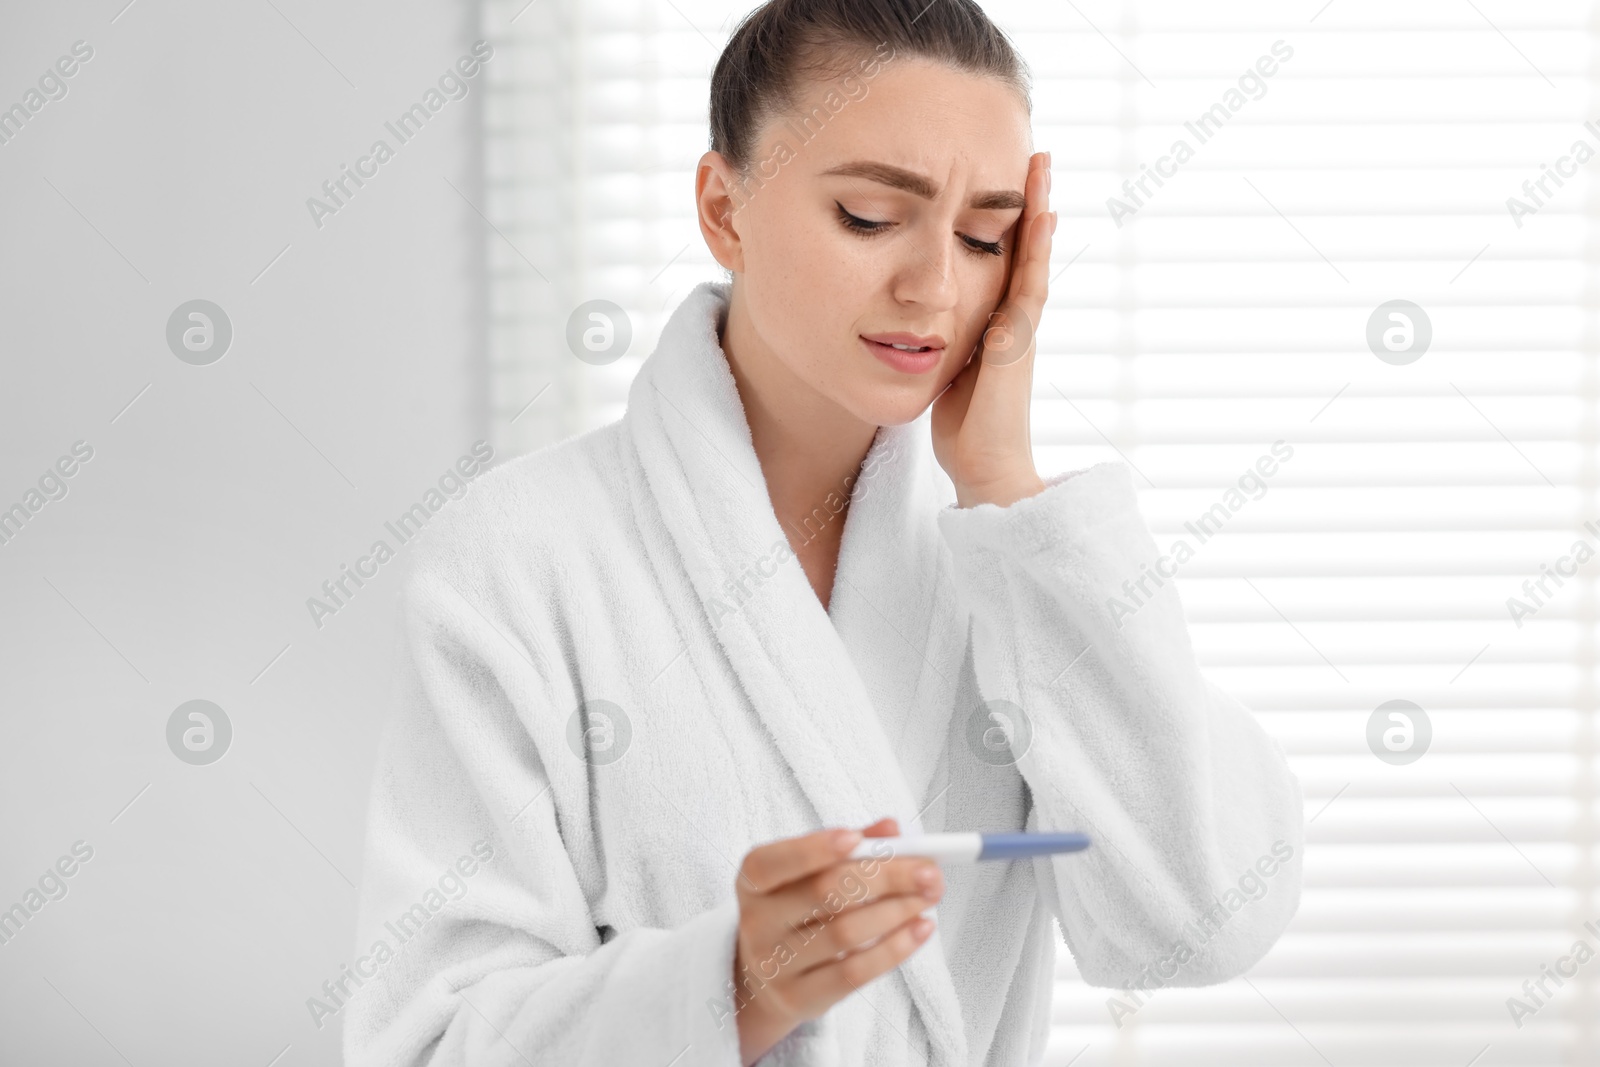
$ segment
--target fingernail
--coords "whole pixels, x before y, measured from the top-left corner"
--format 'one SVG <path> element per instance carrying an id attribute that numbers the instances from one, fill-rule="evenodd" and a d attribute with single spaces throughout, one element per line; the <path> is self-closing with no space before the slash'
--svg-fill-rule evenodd
<path id="1" fill-rule="evenodd" d="M 917 879 L 918 883 L 924 886 L 930 886 L 934 883 L 936 876 L 936 872 L 932 866 L 925 866 L 918 872 Z"/>
<path id="2" fill-rule="evenodd" d="M 852 848 L 862 840 L 863 836 L 860 831 L 843 829 L 834 832 L 832 840 L 836 850 L 840 852 L 845 852 Z"/>
<path id="3" fill-rule="evenodd" d="M 1059 216 L 1057 212 L 1051 212 L 1051 221 L 1050 232 L 1053 237 L 1059 221 Z"/>

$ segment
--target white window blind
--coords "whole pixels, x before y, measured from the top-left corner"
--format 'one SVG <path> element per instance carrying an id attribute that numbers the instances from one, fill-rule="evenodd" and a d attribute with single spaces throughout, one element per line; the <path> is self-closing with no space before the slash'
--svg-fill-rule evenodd
<path id="1" fill-rule="evenodd" d="M 1568 956 L 1578 940 L 1600 952 L 1600 893 L 1596 893 L 1596 579 L 1600 563 L 1570 557 L 1575 541 L 1600 548 L 1597 484 L 1597 161 L 1578 163 L 1575 141 L 1600 150 L 1596 10 L 1590 2 L 1509 3 L 1494 0 L 1130 3 L 994 1 L 984 6 L 1021 48 L 1035 75 L 1035 137 L 1055 157 L 1056 275 L 1040 337 L 1033 418 L 1039 467 L 1048 474 L 1119 456 L 1130 462 L 1158 546 L 1194 549 L 1176 568 L 1197 651 L 1208 676 L 1243 699 L 1284 746 L 1305 790 L 1309 841 L 1301 912 L 1281 942 L 1246 978 L 1205 990 L 1161 989 L 1117 1026 L 1105 990 L 1086 987 L 1061 952 L 1049 1064 L 1537 1065 L 1600 1062 L 1600 963 Z M 507 60 L 491 64 L 486 146 L 496 443 L 516 452 L 619 418 L 628 384 L 671 310 L 697 281 L 718 276 L 692 218 L 693 165 L 706 146 L 708 73 L 746 5 L 672 0 L 489 0 L 485 30 Z M 624 307 L 635 331 L 628 355 L 602 367 L 576 360 L 564 342 L 570 311 L 597 297 Z M 1368 741 L 1369 720 L 1389 700 L 1420 706 L 1432 736 L 1420 758 L 1387 763 Z M 1369 319 L 1397 299 L 1419 306 L 1432 338 L 1415 360 L 1368 343 Z M 1572 573 L 1532 598 L 1522 587 L 1567 556 Z M 1274 472 L 1229 495 L 1280 440 Z M 1135 202 L 1122 187 L 1161 164 Z M 1512 596 L 1536 609 L 1517 625 L 1506 606 Z M 1239 83 L 1266 56 L 1272 75 Z M 1380 313 L 1376 333 L 1406 325 Z M 1508 197 L 1535 209 L 1513 218 Z"/>

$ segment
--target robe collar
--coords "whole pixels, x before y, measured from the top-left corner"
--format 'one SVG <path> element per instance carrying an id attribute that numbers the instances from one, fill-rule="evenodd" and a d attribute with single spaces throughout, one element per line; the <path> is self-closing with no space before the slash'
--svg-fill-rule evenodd
<path id="1" fill-rule="evenodd" d="M 650 496 L 687 569 L 714 637 L 817 815 L 819 826 L 860 826 L 888 814 L 897 818 L 904 833 L 917 832 L 946 734 L 966 632 L 940 561 L 944 549 L 934 516 L 942 500 L 929 445 L 928 412 L 905 425 L 880 427 L 852 489 L 849 509 L 831 520 L 846 522 L 829 610 L 823 608 L 793 554 L 768 494 L 738 390 L 718 339 L 731 288 L 727 282 L 703 282 L 675 310 L 630 388 L 625 420 Z M 959 1004 L 937 932 L 898 969 L 920 1012 L 937 1064 L 965 1064 L 966 1042 Z M 895 740 L 887 736 L 873 696 L 899 704 Z"/>

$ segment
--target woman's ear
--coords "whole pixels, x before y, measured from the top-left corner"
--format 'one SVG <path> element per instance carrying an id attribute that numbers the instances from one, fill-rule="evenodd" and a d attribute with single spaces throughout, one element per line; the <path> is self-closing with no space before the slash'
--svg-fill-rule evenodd
<path id="1" fill-rule="evenodd" d="M 733 221 L 744 200 L 737 172 L 719 152 L 709 150 L 700 158 L 696 175 L 696 203 L 699 226 L 709 249 L 719 264 L 730 271 L 743 272 L 742 243 Z"/>

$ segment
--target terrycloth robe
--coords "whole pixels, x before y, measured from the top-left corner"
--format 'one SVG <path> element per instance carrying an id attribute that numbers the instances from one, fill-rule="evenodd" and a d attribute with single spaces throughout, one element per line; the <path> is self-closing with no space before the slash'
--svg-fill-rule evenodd
<path id="1" fill-rule="evenodd" d="M 948 866 L 934 934 L 905 962 L 789 1034 L 762 1065 L 1010 1065 L 1037 1062 L 1047 1043 L 1056 941 L 1053 915 L 1086 981 L 1116 988 L 1211 984 L 1245 972 L 1272 945 L 1299 905 L 1302 797 L 1281 751 L 1244 706 L 1200 675 L 1174 584 L 1146 580 L 1135 611 L 1127 589 L 1157 557 L 1125 465 L 1111 462 L 1050 479 L 1041 493 L 1010 505 L 961 508 L 932 454 L 928 418 L 879 430 L 848 500 L 822 501 L 802 530 L 776 518 L 719 336 L 729 287 L 705 282 L 683 300 L 632 385 L 623 419 L 492 469 L 430 526 L 404 583 L 398 689 L 373 784 L 353 977 L 334 988 L 349 1065 L 735 1067 L 740 1061 L 733 984 L 737 865 L 752 846 L 817 829 L 898 817 L 904 831 L 1082 830 L 1094 839 L 1088 851 L 1049 859 Z M 829 609 L 823 609 L 790 548 L 833 521 L 846 524 Z"/>

